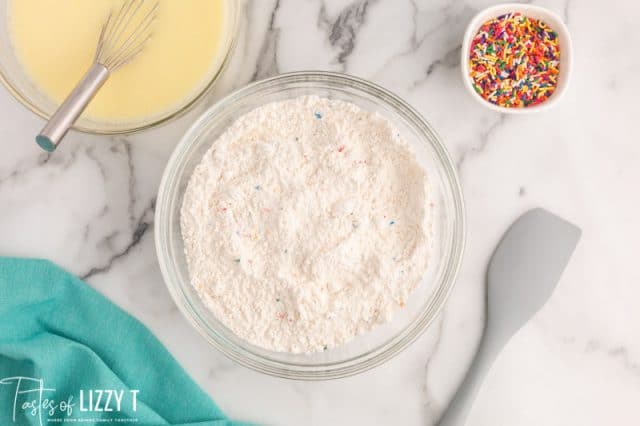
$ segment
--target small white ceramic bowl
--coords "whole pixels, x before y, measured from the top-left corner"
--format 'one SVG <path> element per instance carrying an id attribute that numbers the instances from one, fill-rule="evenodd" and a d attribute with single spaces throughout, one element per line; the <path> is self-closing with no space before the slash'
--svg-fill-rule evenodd
<path id="1" fill-rule="evenodd" d="M 572 45 L 569 31 L 559 16 L 547 9 L 533 5 L 509 3 L 492 6 L 481 11 L 473 17 L 466 30 L 461 48 L 461 68 L 464 85 L 470 94 L 483 105 L 495 111 L 503 113 L 520 114 L 543 111 L 555 105 L 561 98 L 568 86 L 572 69 Z M 510 12 L 518 12 L 526 16 L 541 20 L 558 34 L 560 49 L 560 70 L 556 89 L 550 97 L 540 104 L 526 107 L 510 108 L 498 106 L 482 98 L 473 88 L 469 74 L 469 50 L 473 39 L 479 29 L 486 21 Z"/>

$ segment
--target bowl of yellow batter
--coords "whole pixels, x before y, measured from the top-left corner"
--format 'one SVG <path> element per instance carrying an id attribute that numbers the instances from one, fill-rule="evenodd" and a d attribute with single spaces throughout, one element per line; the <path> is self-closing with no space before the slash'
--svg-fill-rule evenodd
<path id="1" fill-rule="evenodd" d="M 151 39 L 143 52 L 130 63 L 115 72 L 101 89 L 74 126 L 75 130 L 103 134 L 129 133 L 151 127 L 183 113 L 211 89 L 224 69 L 234 45 L 240 4 L 234 0 L 161 0 Z M 0 0 L 0 79 L 14 97 L 35 113 L 46 119 L 55 111 L 92 63 L 100 29 L 109 12 L 120 6 L 121 0 Z"/>

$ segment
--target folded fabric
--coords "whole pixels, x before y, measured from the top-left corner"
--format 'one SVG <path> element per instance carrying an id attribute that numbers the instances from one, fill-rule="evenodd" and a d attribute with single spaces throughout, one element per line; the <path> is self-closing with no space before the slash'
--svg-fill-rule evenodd
<path id="1" fill-rule="evenodd" d="M 48 261 L 7 258 L 0 258 L 0 425 L 41 425 L 49 423 L 82 422 L 86 424 L 127 423 L 142 425 L 233 425 L 242 424 L 228 420 L 209 397 L 189 377 L 155 337 L 141 324 L 80 280 Z"/>

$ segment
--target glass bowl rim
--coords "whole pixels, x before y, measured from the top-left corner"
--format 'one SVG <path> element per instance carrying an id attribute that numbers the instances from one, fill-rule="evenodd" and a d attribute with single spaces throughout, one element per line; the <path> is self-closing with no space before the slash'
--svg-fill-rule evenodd
<path id="1" fill-rule="evenodd" d="M 167 162 L 158 191 L 154 224 L 156 252 L 162 276 L 171 296 L 185 319 L 214 347 L 228 357 L 241 365 L 263 373 L 282 378 L 301 380 L 324 380 L 348 377 L 371 369 L 387 361 L 405 349 L 425 331 L 441 311 L 453 287 L 461 265 L 465 246 L 466 230 L 463 195 L 456 169 L 440 137 L 419 112 L 395 94 L 372 82 L 347 74 L 323 71 L 299 71 L 279 75 L 250 83 L 219 100 L 201 115 L 184 134 Z M 287 84 L 306 83 L 344 85 L 375 97 L 377 101 L 388 106 L 405 118 L 422 134 L 431 135 L 423 142 L 432 144 L 451 191 L 455 214 L 452 240 L 448 260 L 445 264 L 441 282 L 435 290 L 430 304 L 404 328 L 384 343 L 368 351 L 341 361 L 311 364 L 290 363 L 255 354 L 249 349 L 239 346 L 209 327 L 209 333 L 201 323 L 206 323 L 193 307 L 179 284 L 173 278 L 176 268 L 169 260 L 169 234 L 168 229 L 169 201 L 172 197 L 167 188 L 171 187 L 175 180 L 180 178 L 182 170 L 177 168 L 184 156 L 197 141 L 200 131 L 215 115 L 240 99 L 258 94 L 263 90 Z"/>
<path id="2" fill-rule="evenodd" d="M 212 75 L 204 87 L 188 102 L 173 112 L 161 115 L 152 121 L 141 124 L 127 124 L 121 127 L 112 128 L 106 127 L 102 123 L 95 126 L 87 126 L 75 123 L 71 126 L 73 130 L 88 134 L 101 135 L 110 135 L 131 134 L 157 127 L 182 116 L 194 108 L 196 104 L 212 91 L 215 85 L 226 69 L 233 55 L 238 39 L 238 33 L 240 26 L 240 17 L 243 4 L 228 0 L 227 4 L 231 8 L 229 25 L 230 27 L 228 45 L 218 68 Z M 0 81 L 13 98 L 34 114 L 45 120 L 49 119 L 50 115 L 26 98 L 18 88 L 14 86 L 11 79 L 6 75 L 0 66 Z"/>

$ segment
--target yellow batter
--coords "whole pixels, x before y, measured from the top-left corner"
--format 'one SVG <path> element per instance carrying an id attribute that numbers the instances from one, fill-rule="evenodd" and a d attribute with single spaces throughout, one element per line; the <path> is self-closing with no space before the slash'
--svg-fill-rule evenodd
<path id="1" fill-rule="evenodd" d="M 150 118 L 174 111 L 192 99 L 208 82 L 221 65 L 227 45 L 226 40 L 228 28 L 226 0 L 160 0 L 158 15 L 153 28 L 153 36 L 142 53 L 131 62 L 114 72 L 83 114 L 95 120 L 133 122 Z M 109 12 L 121 6 L 123 0 L 11 0 L 9 14 L 12 41 L 18 57 L 34 84 L 56 103 L 61 103 L 92 63 L 100 30 Z"/>

